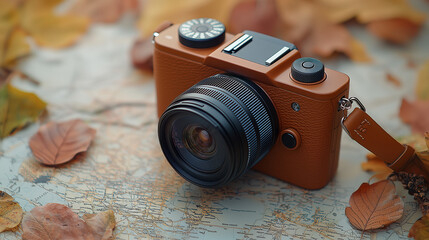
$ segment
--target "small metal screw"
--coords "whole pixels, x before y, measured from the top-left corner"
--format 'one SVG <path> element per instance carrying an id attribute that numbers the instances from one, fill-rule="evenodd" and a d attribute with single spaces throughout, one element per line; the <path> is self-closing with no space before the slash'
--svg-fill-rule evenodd
<path id="1" fill-rule="evenodd" d="M 300 105 L 298 103 L 294 102 L 291 104 L 292 109 L 297 112 L 300 110 Z"/>

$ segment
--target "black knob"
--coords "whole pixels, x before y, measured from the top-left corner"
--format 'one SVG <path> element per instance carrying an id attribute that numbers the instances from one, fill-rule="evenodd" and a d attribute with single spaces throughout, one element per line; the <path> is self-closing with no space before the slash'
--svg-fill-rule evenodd
<path id="1" fill-rule="evenodd" d="M 294 61 L 292 65 L 291 72 L 292 77 L 297 81 L 303 83 L 314 83 L 319 81 L 323 79 L 325 74 L 324 70 L 324 66 L 322 62 L 316 59 L 307 57 L 303 57 L 305 58 L 300 58 Z"/>
<path id="2" fill-rule="evenodd" d="M 178 32 L 179 32 L 179 42 L 188 47 L 197 48 L 206 48 L 215 46 L 223 42 L 225 38 L 225 26 L 220 22 L 216 20 L 209 18 L 199 18 L 190 20 L 180 25 Z"/>

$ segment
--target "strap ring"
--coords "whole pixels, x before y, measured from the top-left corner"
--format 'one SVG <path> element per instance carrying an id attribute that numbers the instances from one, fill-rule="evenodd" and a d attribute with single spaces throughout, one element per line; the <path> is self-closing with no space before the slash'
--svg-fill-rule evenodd
<path id="1" fill-rule="evenodd" d="M 343 116 L 341 120 L 341 125 L 342 127 L 349 136 L 351 136 L 350 133 L 344 124 L 344 122 L 347 118 L 348 116 L 346 112 L 348 112 L 346 111 L 352 108 L 353 102 L 356 102 L 361 110 L 365 112 L 366 112 L 366 108 L 358 98 L 354 97 L 346 98 L 344 97 L 340 99 L 339 104 L 339 110 L 342 110 L 343 112 Z"/>

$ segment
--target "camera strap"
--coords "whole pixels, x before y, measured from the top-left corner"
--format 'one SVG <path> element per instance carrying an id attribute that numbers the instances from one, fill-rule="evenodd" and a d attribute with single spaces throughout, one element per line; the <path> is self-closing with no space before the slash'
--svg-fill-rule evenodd
<path id="1" fill-rule="evenodd" d="M 354 140 L 381 159 L 393 170 L 396 172 L 405 172 L 414 173 L 418 175 L 423 175 L 428 182 L 429 180 L 429 173 L 421 161 L 417 156 L 414 149 L 408 145 L 399 143 L 391 136 L 367 114 L 364 106 L 358 99 L 354 97 L 342 98 L 339 103 L 339 107 L 343 112 L 343 117 L 341 121 L 341 125 L 348 135 Z M 346 110 L 350 110 L 354 102 L 358 104 L 359 108 L 355 108 L 348 116 Z"/>

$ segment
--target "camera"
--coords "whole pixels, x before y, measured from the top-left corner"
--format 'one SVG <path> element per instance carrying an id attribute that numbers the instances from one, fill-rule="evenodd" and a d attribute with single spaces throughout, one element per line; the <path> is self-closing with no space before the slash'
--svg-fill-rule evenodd
<path id="1" fill-rule="evenodd" d="M 302 57 L 293 43 L 248 30 L 234 36 L 226 32 L 224 24 L 216 20 L 208 18 L 200 18 L 172 25 L 160 32 L 154 32 L 154 71 L 157 99 L 157 109 L 159 118 L 158 131 L 159 141 L 163 152 L 170 165 L 183 177 L 192 183 L 202 187 L 218 187 L 229 183 L 242 175 L 250 168 L 276 178 L 307 189 L 318 189 L 324 187 L 335 175 L 338 164 L 341 133 L 342 128 L 340 122 L 343 115 L 338 106 L 339 100 L 344 97 L 348 97 L 349 85 L 349 77 L 345 74 L 324 67 L 322 62 L 313 58 Z"/>

